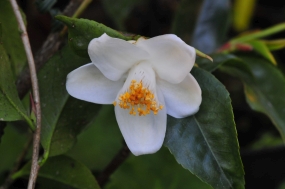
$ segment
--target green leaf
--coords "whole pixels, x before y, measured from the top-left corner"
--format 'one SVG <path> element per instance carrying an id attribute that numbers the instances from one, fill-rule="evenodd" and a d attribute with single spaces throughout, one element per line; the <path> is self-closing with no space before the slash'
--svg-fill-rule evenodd
<path id="1" fill-rule="evenodd" d="M 209 60 L 202 58 L 198 58 L 196 61 L 199 67 L 209 72 L 213 72 L 214 71 L 222 66 L 224 67 L 227 66 L 233 67 L 243 71 L 245 73 L 249 75 L 251 75 L 251 71 L 247 65 L 241 59 L 234 55 L 230 54 L 214 54 L 210 56 L 212 57 L 214 61 L 212 62 L 209 61 Z"/>
<path id="2" fill-rule="evenodd" d="M 4 134 L 1 140 L 0 151 L 0 174 L 6 171 L 7 171 L 11 170 L 18 157 L 20 156 L 25 145 L 29 138 L 29 137 L 26 133 L 20 132 L 12 125 L 8 123 L 4 130 Z"/>
<path id="3" fill-rule="evenodd" d="M 203 182 L 195 176 L 188 171 L 184 169 L 177 163 L 173 157 L 165 147 L 163 147 L 157 153 L 149 155 L 139 156 L 135 156 L 131 155 L 118 169 L 111 177 L 110 181 L 105 188 L 108 189 L 129 188 L 136 189 L 145 189 L 149 188 L 154 189 L 187 189 L 191 188 L 196 189 L 211 189 L 212 187 Z"/>
<path id="4" fill-rule="evenodd" d="M 66 152 L 73 146 L 76 141 L 76 137 L 96 115 L 102 105 L 95 104 L 86 102 L 70 97 L 65 88 L 66 77 L 68 73 L 81 66 L 90 62 L 89 59 L 79 57 L 72 52 L 68 45 L 60 52 L 55 55 L 48 61 L 43 69 L 39 73 L 39 82 L 41 99 L 42 115 L 42 129 L 41 142 L 45 151 L 44 160 L 45 161 L 47 157 L 61 154 Z"/>
<path id="5" fill-rule="evenodd" d="M 26 56 L 23 44 L 20 36 L 21 34 L 18 28 L 18 24 L 10 3 L 8 0 L 1 0 L 0 3 L 0 23 L 2 23 L 2 39 L 0 36 L 0 42 L 2 41 L 5 49 L 8 55 L 11 59 L 12 69 L 13 75 L 16 76 L 21 72 L 26 63 Z"/>
<path id="6" fill-rule="evenodd" d="M 65 16 L 59 15 L 60 16 L 56 16 L 56 18 L 66 24 L 69 30 L 69 44 L 74 52 L 80 56 L 85 57 L 89 57 L 87 50 L 89 42 L 94 38 L 100 37 L 101 35 L 105 33 L 112 37 L 121 38 L 119 39 L 128 40 L 132 40 L 137 39 L 141 36 L 126 36 L 119 32 L 108 27 L 104 25 L 91 20 L 83 19 L 70 18 Z"/>
<path id="7" fill-rule="evenodd" d="M 104 8 L 109 15 L 114 21 L 116 25 L 119 30 L 123 31 L 125 30 L 124 23 L 125 20 L 135 6 L 135 5 L 143 3 L 144 3 L 148 2 L 144 0 L 123 0 L 117 1 L 109 0 L 106 0 L 102 1 Z"/>
<path id="8" fill-rule="evenodd" d="M 278 50 L 284 48 L 285 46 L 285 39 L 279 39 L 277 40 L 262 40 L 262 42 L 264 42 L 270 51 Z"/>
<path id="9" fill-rule="evenodd" d="M 18 96 L 14 80 L 13 81 L 13 76 L 9 62 L 8 57 L 1 43 L 0 46 L 0 121 L 12 121 L 25 119 L 33 129 L 33 124 L 27 115 L 27 113 L 22 104 Z"/>
<path id="10" fill-rule="evenodd" d="M 208 0 L 203 1 L 202 9 L 198 18 L 195 29 L 192 39 L 192 45 L 196 48 L 206 53 L 211 53 L 215 51 L 221 44 L 225 38 L 227 32 L 230 24 L 230 12 L 231 14 L 230 8 L 231 8 L 230 4 L 230 0 L 214 0 L 216 1 Z M 193 1 L 188 1 L 190 5 Z"/>
<path id="11" fill-rule="evenodd" d="M 57 1 L 58 0 L 36 0 L 35 3 L 39 11 L 43 13 L 50 11 L 53 6 Z"/>
<path id="12" fill-rule="evenodd" d="M 98 115 L 94 121 L 78 136 L 78 141 L 74 147 L 68 152 L 68 155 L 78 160 L 83 163 L 91 169 L 93 170 L 100 171 L 104 169 L 121 148 L 123 144 L 123 138 L 118 126 L 115 116 L 114 109 L 114 105 L 103 105 Z"/>
<path id="13" fill-rule="evenodd" d="M 281 23 L 281 24 L 276 25 L 266 29 L 259 31 L 251 32 L 247 32 L 247 33 L 240 36 L 238 36 L 230 41 L 231 42 L 240 42 L 240 43 L 258 39 L 273 35 L 274 34 L 281 32 L 285 30 L 285 23 Z"/>
<path id="14" fill-rule="evenodd" d="M 252 73 L 252 77 L 242 71 L 243 70 L 232 67 L 221 67 L 221 70 L 239 78 L 244 83 L 246 99 L 248 103 L 252 109 L 263 113 L 267 115 L 272 121 L 275 125 L 279 131 L 284 141 L 285 141 L 285 108 L 285 79 L 283 75 L 280 70 L 271 64 L 265 59 L 261 57 L 252 55 L 250 56 L 242 55 L 238 55 L 248 66 Z"/>
<path id="15" fill-rule="evenodd" d="M 97 182 L 95 178 L 92 174 L 90 170 L 81 163 L 69 157 L 65 156 L 56 156 L 58 157 L 53 157 L 48 159 L 46 163 L 41 167 L 38 175 L 40 178 L 44 178 L 52 181 L 56 181 L 62 184 L 66 185 L 75 189 L 100 189 Z M 29 176 L 30 172 L 31 163 L 29 162 L 19 171 L 13 175 L 14 179 L 25 176 Z M 41 183 L 44 184 L 46 183 Z"/>
<path id="16" fill-rule="evenodd" d="M 185 168 L 197 176 L 203 181 L 209 184 L 216 189 L 226 189 L 231 188 L 236 189 L 240 189 L 244 188 L 244 172 L 239 152 L 239 148 L 230 98 L 228 93 L 223 85 L 214 77 L 210 73 L 198 68 L 194 68 L 191 72 L 198 82 L 202 90 L 202 103 L 199 112 L 192 116 L 180 119 L 178 119 L 168 116 L 167 131 L 164 143 L 169 149 L 179 163 Z"/>
<path id="17" fill-rule="evenodd" d="M 200 68 L 202 68 L 210 72 L 212 72 L 219 68 L 222 65 L 231 62 L 235 62 L 237 64 L 243 64 L 242 60 L 235 56 L 231 54 L 214 54 L 210 56 L 213 58 L 213 62 L 210 61 L 204 58 L 197 58 L 196 62 Z"/>
<path id="18" fill-rule="evenodd" d="M 193 33 L 197 16 L 197 11 L 201 5 L 201 1 L 199 0 L 191 0 L 193 1 L 185 0 L 181 0 L 178 6 L 172 22 L 171 31 L 171 33 L 173 33 L 177 35 L 181 38 L 186 42 L 189 42 L 192 37 L 192 33 Z"/>
<path id="19" fill-rule="evenodd" d="M 272 64 L 277 65 L 277 63 L 274 57 L 267 46 L 263 41 L 255 40 L 248 42 L 254 49 L 254 50 L 266 59 L 270 61 Z"/>

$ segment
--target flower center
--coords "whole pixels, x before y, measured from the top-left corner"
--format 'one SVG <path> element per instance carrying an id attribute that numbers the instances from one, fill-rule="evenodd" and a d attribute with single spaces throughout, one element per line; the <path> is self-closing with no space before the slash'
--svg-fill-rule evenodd
<path id="1" fill-rule="evenodd" d="M 142 81 L 138 82 L 136 80 L 132 80 L 130 85 L 127 91 L 119 96 L 118 101 L 119 99 L 119 106 L 124 109 L 130 109 L 130 115 L 134 115 L 134 116 L 138 114 L 140 116 L 150 114 L 151 110 L 155 115 L 157 115 L 159 110 L 163 109 L 162 105 L 158 106 L 155 96 L 152 91 L 145 87 L 143 85 Z M 113 103 L 115 107 L 117 103 L 116 101 Z"/>

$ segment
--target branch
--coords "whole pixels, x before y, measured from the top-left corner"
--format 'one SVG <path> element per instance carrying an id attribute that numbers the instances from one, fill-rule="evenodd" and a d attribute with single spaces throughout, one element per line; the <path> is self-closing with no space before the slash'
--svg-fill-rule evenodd
<path id="1" fill-rule="evenodd" d="M 34 134 L 33 148 L 32 163 L 31 170 L 28 187 L 29 189 L 33 189 L 35 184 L 39 168 L 38 162 L 39 152 L 40 141 L 41 121 L 41 115 L 40 98 L 36 70 L 34 60 L 29 41 L 29 39 L 23 19 L 17 3 L 16 0 L 10 0 L 10 1 L 20 29 L 22 33 L 21 32 L 21 36 L 26 54 L 28 62 L 30 72 L 34 101 L 36 109 L 36 128 Z"/>
<path id="2" fill-rule="evenodd" d="M 97 180 L 98 183 L 101 188 L 105 185 L 109 178 L 111 174 L 115 172 L 118 167 L 126 160 L 130 153 L 130 151 L 128 147 L 127 147 L 125 143 L 124 144 L 124 145 L 117 154 L 112 160 L 106 168 L 102 172 L 98 177 Z"/>

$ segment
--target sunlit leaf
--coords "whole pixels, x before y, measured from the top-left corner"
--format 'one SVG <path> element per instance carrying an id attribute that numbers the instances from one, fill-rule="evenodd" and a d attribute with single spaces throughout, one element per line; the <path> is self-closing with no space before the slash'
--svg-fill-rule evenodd
<path id="1" fill-rule="evenodd" d="M 252 45 L 254 50 L 262 56 L 268 60 L 275 65 L 277 65 L 277 63 L 274 57 L 267 46 L 263 41 L 254 40 L 249 42 L 247 42 L 251 45 Z"/>
<path id="2" fill-rule="evenodd" d="M 33 125 L 27 114 L 27 113 L 22 104 L 18 96 L 13 75 L 11 69 L 9 60 L 5 50 L 4 49 L 2 44 L 0 44 L 0 121 L 12 121 L 25 119 L 29 124 L 32 128 Z"/>
<path id="3" fill-rule="evenodd" d="M 246 99 L 251 108 L 254 110 L 265 113 L 272 121 L 275 125 L 279 131 L 284 141 L 285 139 L 285 108 L 285 80 L 284 76 L 280 70 L 271 64 L 265 59 L 261 57 L 252 55 L 239 55 L 239 59 L 240 58 L 247 64 L 252 73 L 251 77 L 241 69 L 237 69 L 232 66 L 227 67 L 222 66 L 221 70 L 239 78 L 244 83 Z"/>
<path id="4" fill-rule="evenodd" d="M 228 93 L 223 85 L 214 77 L 209 73 L 201 69 L 195 68 L 191 72 L 198 82 L 202 90 L 202 103 L 199 112 L 192 116 L 180 119 L 178 119 L 168 116 L 167 131 L 165 139 L 165 144 L 180 164 L 191 172 L 196 175 L 203 181 L 209 184 L 216 189 L 225 189 L 229 188 L 240 189 L 244 188 L 244 173 L 242 164 L 239 153 L 239 149 L 233 114 L 231 104 L 231 100 Z"/>
<path id="5" fill-rule="evenodd" d="M 72 52 L 68 46 L 55 55 L 48 61 L 43 69 L 39 73 L 39 82 L 41 98 L 42 116 L 42 129 L 41 142 L 45 151 L 44 160 L 49 156 L 58 155 L 66 152 L 73 146 L 76 141 L 76 137 L 80 132 L 96 115 L 102 105 L 90 103 L 70 97 L 65 88 L 66 77 L 68 73 L 82 65 L 90 62 L 89 59 L 79 57 Z"/>
<path id="6" fill-rule="evenodd" d="M 68 31 L 69 44 L 74 52 L 80 56 L 85 57 L 89 57 L 88 55 L 87 48 L 90 41 L 94 38 L 100 37 L 101 35 L 105 33 L 112 37 L 120 38 L 121 39 L 126 40 L 130 40 L 139 38 L 141 36 L 126 36 L 119 32 L 108 27 L 104 25 L 91 20 L 83 19 L 70 18 L 65 16 L 60 15 L 55 18 L 61 21 L 65 24 L 66 24 L 69 30 Z"/>
<path id="7" fill-rule="evenodd" d="M 192 45 L 196 48 L 206 53 L 211 53 L 215 51 L 221 44 L 225 39 L 227 30 L 229 26 L 230 10 L 230 0 L 214 0 L 216 1 L 208 0 L 204 0 L 201 12 L 197 21 L 195 29 L 192 40 Z M 188 2 L 191 3 L 191 1 Z"/>
<path id="8" fill-rule="evenodd" d="M 263 41 L 266 45 L 270 51 L 278 50 L 284 48 L 285 46 L 285 39 L 279 39 L 277 40 L 263 40 Z"/>
<path id="9" fill-rule="evenodd" d="M 0 42 L 3 42 L 3 45 L 9 57 L 10 57 L 13 76 L 17 76 L 22 70 L 26 63 L 26 57 L 23 44 L 20 36 L 21 34 L 18 27 L 18 24 L 11 6 L 10 2 L 7 0 L 1 0 L 0 3 L 0 22 L 2 26 L 2 39 L 0 36 Z"/>
<path id="10" fill-rule="evenodd" d="M 240 42 L 240 43 L 258 39 L 270 36 L 271 35 L 281 32 L 285 30 L 285 23 L 281 23 L 265 29 L 264 30 L 260 30 L 251 32 L 251 31 L 245 33 L 239 36 L 238 36 L 231 40 L 231 42 Z"/>
<path id="11" fill-rule="evenodd" d="M 95 178 L 92 174 L 90 170 L 81 163 L 69 157 L 65 156 L 58 156 L 54 157 L 50 157 L 47 161 L 41 168 L 38 175 L 41 179 L 42 178 L 46 179 L 41 181 L 45 182 L 39 184 L 49 184 L 49 180 L 58 182 L 61 184 L 68 186 L 68 188 L 77 189 L 100 189 L 97 182 Z M 30 171 L 31 163 L 29 162 L 19 171 L 13 175 L 13 178 L 17 178 L 30 175 Z M 58 186 L 55 188 L 59 188 Z"/>

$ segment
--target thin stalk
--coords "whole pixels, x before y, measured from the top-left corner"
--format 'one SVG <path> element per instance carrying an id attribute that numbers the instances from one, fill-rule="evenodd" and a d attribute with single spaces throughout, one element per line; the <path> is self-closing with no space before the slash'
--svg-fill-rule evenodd
<path id="1" fill-rule="evenodd" d="M 40 168 L 38 163 L 39 153 L 40 140 L 41 124 L 41 115 L 40 98 L 39 91 L 38 82 L 34 60 L 29 41 L 29 39 L 23 19 L 17 3 L 16 0 L 10 0 L 13 10 L 15 15 L 21 32 L 21 36 L 26 54 L 28 62 L 30 73 L 32 86 L 33 96 L 34 101 L 36 109 L 36 129 L 34 133 L 33 148 L 32 163 L 29 181 L 28 185 L 28 189 L 34 189 L 39 169 Z"/>

